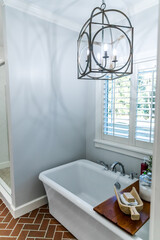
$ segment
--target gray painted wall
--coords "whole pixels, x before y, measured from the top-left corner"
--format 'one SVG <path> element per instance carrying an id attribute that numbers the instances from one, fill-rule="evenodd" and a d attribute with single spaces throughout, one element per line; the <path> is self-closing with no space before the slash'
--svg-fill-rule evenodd
<path id="1" fill-rule="evenodd" d="M 85 106 L 86 100 L 86 83 L 77 80 L 76 73 L 76 46 L 77 34 L 69 30 L 31 16 L 8 7 L 6 7 L 6 24 L 9 70 L 10 105 L 11 111 L 11 128 L 12 150 L 13 154 L 12 159 L 12 166 L 14 187 L 13 192 L 13 203 L 16 207 L 44 195 L 45 193 L 42 184 L 37 178 L 40 172 L 58 165 L 82 158 L 85 158 L 85 151 L 86 147 L 85 138 L 85 122 L 86 110 Z"/>
<path id="2" fill-rule="evenodd" d="M 120 161 L 124 164 L 127 173 L 133 172 L 140 173 L 140 167 L 141 161 L 138 159 L 117 153 L 101 149 L 95 148 L 93 140 L 95 139 L 95 106 L 96 96 L 95 92 L 96 82 L 91 81 L 88 83 L 87 96 L 87 100 L 88 104 L 87 109 L 87 115 L 86 138 L 86 158 L 90 160 L 97 161 L 101 160 L 109 164 L 111 164 L 116 161 Z M 153 7 L 141 13 L 134 16 L 131 20 L 134 27 L 134 31 L 135 35 L 134 40 L 134 59 L 144 58 L 149 57 L 156 56 L 157 48 L 157 41 L 158 19 L 158 11 L 157 7 Z"/>

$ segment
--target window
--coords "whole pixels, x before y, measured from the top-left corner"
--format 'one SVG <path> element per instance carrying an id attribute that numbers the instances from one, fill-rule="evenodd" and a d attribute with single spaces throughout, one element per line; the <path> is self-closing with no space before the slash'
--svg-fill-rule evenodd
<path id="1" fill-rule="evenodd" d="M 104 145 L 106 143 L 110 145 L 113 143 L 125 144 L 124 148 L 130 146 L 133 151 L 134 147 L 136 152 L 137 150 L 144 154 L 151 154 L 152 144 L 154 140 L 155 111 L 155 100 L 156 78 L 156 60 L 151 60 L 147 61 L 139 62 L 134 64 L 134 74 L 129 76 L 125 77 L 112 81 L 105 81 L 100 83 L 101 85 L 100 90 L 98 96 L 100 97 L 100 91 L 103 96 L 102 100 L 98 102 L 97 108 L 101 109 L 101 114 L 99 109 L 97 113 L 101 115 L 101 120 L 98 116 L 98 121 L 99 125 L 97 134 L 95 142 L 98 142 L 97 139 L 102 140 Z M 100 147 L 99 144 L 96 146 Z"/>

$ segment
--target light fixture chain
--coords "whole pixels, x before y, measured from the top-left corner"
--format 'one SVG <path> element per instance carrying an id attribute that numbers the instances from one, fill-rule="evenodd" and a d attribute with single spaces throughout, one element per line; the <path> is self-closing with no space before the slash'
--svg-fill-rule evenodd
<path id="1" fill-rule="evenodd" d="M 103 10 L 107 7 L 106 6 L 105 0 L 102 0 L 101 10 L 102 8 Z"/>

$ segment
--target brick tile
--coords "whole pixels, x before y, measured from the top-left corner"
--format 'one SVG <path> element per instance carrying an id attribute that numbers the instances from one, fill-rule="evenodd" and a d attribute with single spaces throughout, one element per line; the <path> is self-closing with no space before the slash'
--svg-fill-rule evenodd
<path id="1" fill-rule="evenodd" d="M 45 237 L 48 238 L 52 238 L 54 234 L 55 230 L 55 226 L 54 225 L 50 225 L 48 228 L 47 232 Z"/>
<path id="2" fill-rule="evenodd" d="M 0 204 L 4 203 L 3 202 L 0 198 Z"/>
<path id="3" fill-rule="evenodd" d="M 13 218 L 7 227 L 7 229 L 13 229 L 17 223 L 19 219 L 15 219 Z"/>
<path id="4" fill-rule="evenodd" d="M 22 216 L 20 217 L 29 217 L 30 213 L 27 213 Z"/>
<path id="5" fill-rule="evenodd" d="M 33 223 L 34 219 L 30 218 L 20 218 L 19 221 L 19 223 Z"/>
<path id="6" fill-rule="evenodd" d="M 23 227 L 23 224 L 17 224 L 11 235 L 12 236 L 18 236 L 20 232 Z"/>
<path id="7" fill-rule="evenodd" d="M 75 238 L 72 234 L 68 232 L 64 232 L 63 238 L 75 239 Z"/>
<path id="8" fill-rule="evenodd" d="M 30 217 L 31 217 L 35 218 L 39 210 L 40 209 L 36 209 L 34 210 L 30 213 Z"/>
<path id="9" fill-rule="evenodd" d="M 4 218 L 5 217 L 0 217 L 0 222 L 2 222 Z"/>
<path id="10" fill-rule="evenodd" d="M 45 231 L 30 231 L 28 237 L 44 237 L 45 233 Z"/>
<path id="11" fill-rule="evenodd" d="M 36 218 L 34 223 L 41 223 L 42 220 L 44 216 L 44 214 L 38 214 Z"/>
<path id="12" fill-rule="evenodd" d="M 67 231 L 68 233 L 68 231 L 64 226 L 60 225 L 58 226 L 57 227 L 56 231 Z"/>
<path id="13" fill-rule="evenodd" d="M 8 223 L 0 223 L 0 229 L 2 229 L 6 228 L 7 224 Z"/>
<path id="14" fill-rule="evenodd" d="M 38 230 L 40 225 L 30 224 L 25 224 L 23 229 L 32 230 Z"/>
<path id="15" fill-rule="evenodd" d="M 50 214 L 45 214 L 44 218 L 52 218 L 54 217 Z"/>
<path id="16" fill-rule="evenodd" d="M 43 219 L 43 221 L 41 225 L 40 230 L 46 230 L 48 226 L 50 220 L 48 219 Z"/>
<path id="17" fill-rule="evenodd" d="M 0 230 L 0 236 L 9 236 L 12 230 Z"/>
<path id="18" fill-rule="evenodd" d="M 8 239 L 13 240 L 17 240 L 17 238 L 13 237 L 14 238 L 6 237 L 0 237 L 0 240 L 10 240 Z"/>
<path id="19" fill-rule="evenodd" d="M 1 213 L 0 216 L 6 216 L 7 215 L 9 211 L 7 207 L 5 208 L 4 209 Z"/>
<path id="20" fill-rule="evenodd" d="M 62 240 L 63 232 L 56 232 L 54 238 L 54 240 Z"/>
<path id="21" fill-rule="evenodd" d="M 9 212 L 5 218 L 4 218 L 3 222 L 8 223 L 9 223 L 12 218 L 13 218 L 10 212 Z"/>
<path id="22" fill-rule="evenodd" d="M 48 208 L 48 204 L 46 204 L 41 207 L 39 208 Z"/>
<path id="23" fill-rule="evenodd" d="M 36 238 L 36 240 L 53 240 L 53 238 L 46 238 L 48 239 L 44 238 Z"/>
<path id="24" fill-rule="evenodd" d="M 4 210 L 6 207 L 4 203 L 2 203 L 0 207 L 0 212 Z"/>
<path id="25" fill-rule="evenodd" d="M 53 218 L 53 219 L 50 220 L 50 224 L 60 224 L 57 220 Z"/>
<path id="26" fill-rule="evenodd" d="M 42 209 L 41 207 L 40 212 L 41 213 L 49 213 L 49 209 L 46 208 Z"/>
<path id="27" fill-rule="evenodd" d="M 48 239 L 44 238 L 34 238 L 37 240 L 53 240 L 53 238 L 46 238 Z"/>
<path id="28" fill-rule="evenodd" d="M 29 231 L 24 231 L 22 230 L 17 240 L 25 240 L 27 236 Z"/>

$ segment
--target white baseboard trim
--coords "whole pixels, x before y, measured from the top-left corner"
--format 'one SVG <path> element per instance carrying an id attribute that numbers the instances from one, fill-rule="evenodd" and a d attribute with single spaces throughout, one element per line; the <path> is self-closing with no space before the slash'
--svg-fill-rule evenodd
<path id="1" fill-rule="evenodd" d="M 8 161 L 6 162 L 4 162 L 0 163 L 0 169 L 4 169 L 5 168 L 10 167 L 10 162 Z"/>
<path id="2" fill-rule="evenodd" d="M 15 208 L 12 204 L 11 209 L 11 213 L 14 218 L 17 218 L 29 212 L 34 210 L 35 209 L 40 207 L 46 204 L 47 204 L 48 200 L 47 202 L 47 196 L 45 196 L 47 195 L 43 196 L 27 203 Z"/>

